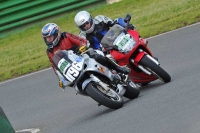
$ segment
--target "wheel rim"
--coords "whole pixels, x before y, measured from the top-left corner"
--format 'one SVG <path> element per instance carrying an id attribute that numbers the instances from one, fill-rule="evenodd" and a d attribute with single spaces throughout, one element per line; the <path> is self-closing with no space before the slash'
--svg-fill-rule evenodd
<path id="1" fill-rule="evenodd" d="M 108 91 L 106 91 L 103 87 L 99 85 L 95 85 L 98 90 L 104 94 L 104 96 L 105 96 L 114 101 L 120 101 L 120 99 L 118 95 L 115 91 L 111 89 Z"/>

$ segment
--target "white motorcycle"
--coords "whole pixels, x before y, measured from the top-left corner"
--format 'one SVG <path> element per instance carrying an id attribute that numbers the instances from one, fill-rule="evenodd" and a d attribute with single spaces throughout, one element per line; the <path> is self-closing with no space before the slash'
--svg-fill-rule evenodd
<path id="1" fill-rule="evenodd" d="M 130 99 L 133 99 L 139 96 L 140 91 L 136 84 L 130 80 L 122 74 L 120 75 L 115 73 L 106 67 L 102 65 L 97 62 L 92 58 L 90 58 L 84 51 L 81 55 L 75 54 L 72 50 L 66 51 L 67 50 L 57 51 L 56 53 L 52 59 L 52 61 L 57 73 L 65 86 L 73 87 L 76 90 L 77 94 L 81 94 L 84 95 L 89 96 L 101 105 L 103 105 L 109 108 L 113 109 L 117 109 L 122 107 L 123 105 L 123 101 L 122 96 L 124 96 Z"/>

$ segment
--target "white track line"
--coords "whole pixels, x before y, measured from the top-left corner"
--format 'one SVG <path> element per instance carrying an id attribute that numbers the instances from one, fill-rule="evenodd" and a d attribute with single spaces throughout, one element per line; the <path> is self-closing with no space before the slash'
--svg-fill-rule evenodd
<path id="1" fill-rule="evenodd" d="M 35 74 L 48 70 L 53 68 L 48 68 L 43 70 L 42 70 L 28 74 L 15 78 L 11 79 L 1 82 L 0 83 L 1 84 L 9 82 L 15 80 L 29 76 Z"/>
<path id="2" fill-rule="evenodd" d="M 29 132 L 32 133 L 36 133 L 40 131 L 40 129 L 36 129 L 32 128 L 34 129 L 25 129 L 17 131 L 15 132 L 17 133 L 21 133 L 25 132 L 25 133 Z"/>
<path id="3" fill-rule="evenodd" d="M 160 36 L 170 33 L 180 30 L 190 27 L 196 25 L 200 24 L 200 22 L 197 23 L 193 24 L 192 24 L 181 28 L 170 31 L 157 35 L 147 38 L 148 39 L 154 38 Z"/>

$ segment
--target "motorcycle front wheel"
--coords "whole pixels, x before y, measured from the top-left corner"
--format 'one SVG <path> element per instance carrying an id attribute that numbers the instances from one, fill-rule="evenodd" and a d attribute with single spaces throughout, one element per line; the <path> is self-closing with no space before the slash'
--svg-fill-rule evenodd
<path id="1" fill-rule="evenodd" d="M 140 64 L 144 67 L 149 70 L 153 73 L 161 80 L 166 83 L 171 81 L 171 78 L 169 74 L 163 69 L 158 65 L 151 60 L 150 60 L 145 54 L 139 63 Z"/>
<path id="2" fill-rule="evenodd" d="M 94 82 L 90 82 L 86 87 L 85 90 L 88 95 L 97 102 L 101 105 L 103 105 L 109 108 L 113 109 L 117 109 L 122 107 L 123 105 L 123 101 L 122 99 L 115 91 L 111 89 L 107 92 L 104 88 Z"/>

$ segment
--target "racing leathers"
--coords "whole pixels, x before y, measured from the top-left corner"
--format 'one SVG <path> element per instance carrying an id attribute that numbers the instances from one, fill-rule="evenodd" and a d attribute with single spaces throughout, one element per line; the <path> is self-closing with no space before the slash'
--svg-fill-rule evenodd
<path id="1" fill-rule="evenodd" d="M 63 88 L 64 88 L 64 87 L 61 81 L 62 81 L 61 76 L 59 76 L 55 69 L 53 64 L 52 63 L 52 58 L 57 51 L 64 50 L 73 50 L 74 52 L 78 52 L 79 48 L 79 46 L 84 45 L 86 45 L 87 41 L 84 39 L 78 36 L 74 35 L 70 33 L 63 32 L 61 37 L 57 45 L 52 48 L 48 47 L 46 51 L 48 57 L 51 65 L 55 73 L 59 79 L 59 86 Z"/>
<path id="2" fill-rule="evenodd" d="M 125 23 L 123 18 L 118 18 L 113 21 L 113 20 L 106 16 L 102 15 L 99 15 L 93 18 L 93 23 L 95 24 L 94 29 L 95 30 L 91 33 L 85 33 L 84 31 L 80 31 L 79 36 L 87 39 L 88 43 L 87 42 L 87 47 L 94 48 L 94 49 L 98 49 L 102 50 L 102 47 L 100 43 L 104 35 L 106 34 L 110 27 L 111 27 L 115 24 L 117 23 L 118 24 L 122 26 L 123 28 L 125 25 Z M 134 29 L 134 26 L 131 24 L 129 24 L 129 29 Z"/>
<path id="3" fill-rule="evenodd" d="M 101 49 L 100 41 L 101 41 L 103 37 L 109 29 L 113 24 L 113 20 L 112 20 L 108 17 L 101 15 L 99 15 L 93 18 L 93 23 L 95 24 L 94 31 L 91 33 L 86 33 L 82 31 L 80 31 L 79 36 L 87 39 L 88 43 L 87 42 L 87 47 L 93 48 L 96 49 Z"/>

